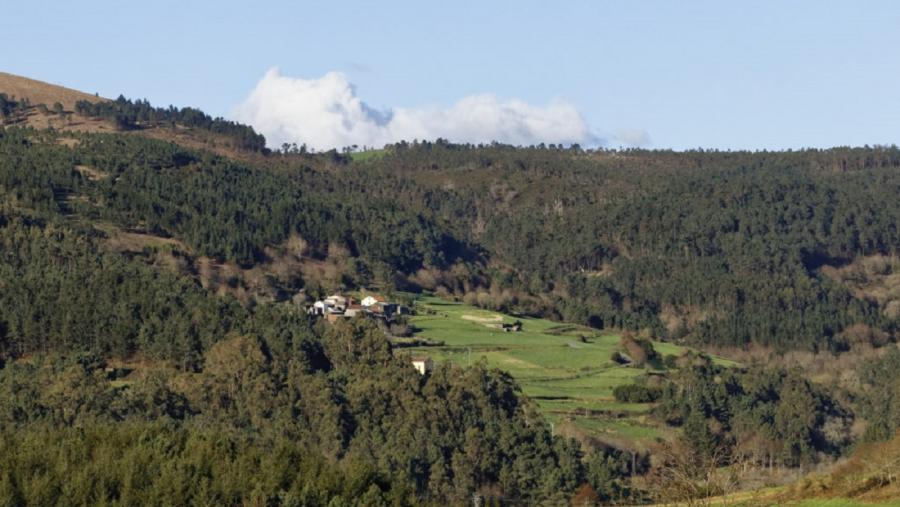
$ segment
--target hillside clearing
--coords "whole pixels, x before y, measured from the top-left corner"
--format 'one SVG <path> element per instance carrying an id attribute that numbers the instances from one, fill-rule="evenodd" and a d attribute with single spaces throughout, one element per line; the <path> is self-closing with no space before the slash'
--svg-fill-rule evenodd
<path id="1" fill-rule="evenodd" d="M 619 347 L 621 335 L 586 327 L 521 316 L 517 317 L 482 310 L 462 303 L 448 301 L 435 297 L 423 297 L 416 301 L 417 315 L 411 319 L 419 337 L 444 342 L 443 346 L 413 348 L 418 353 L 426 353 L 436 360 L 468 365 L 483 359 L 489 365 L 509 372 L 550 421 L 556 425 L 573 426 L 588 436 L 622 445 L 641 445 L 666 434 L 667 430 L 646 418 L 651 403 L 621 403 L 614 400 L 613 389 L 617 386 L 631 383 L 648 370 L 621 366 L 612 361 L 611 356 Z M 670 343 L 654 342 L 655 349 L 662 355 L 679 355 L 687 349 Z M 521 332 L 503 332 L 499 324 L 510 324 L 518 320 L 524 325 Z M 715 359 L 722 364 L 733 365 L 730 361 Z"/>

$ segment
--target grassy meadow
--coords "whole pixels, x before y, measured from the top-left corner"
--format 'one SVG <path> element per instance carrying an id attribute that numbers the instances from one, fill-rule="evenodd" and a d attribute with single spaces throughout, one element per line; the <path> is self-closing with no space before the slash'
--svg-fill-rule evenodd
<path id="1" fill-rule="evenodd" d="M 366 149 L 368 150 L 350 152 L 350 154 L 352 161 L 357 162 L 361 162 L 369 160 L 383 157 L 387 152 L 383 149 Z"/>
<path id="2" fill-rule="evenodd" d="M 874 502 L 867 502 L 856 500 L 841 498 L 835 498 L 831 499 L 810 499 L 784 504 L 791 507 L 871 507 L 875 506 L 884 507 L 900 507 L 900 500 L 891 500 Z"/>
<path id="3" fill-rule="evenodd" d="M 411 353 L 428 355 L 437 361 L 451 361 L 465 366 L 483 358 L 491 366 L 508 371 L 522 387 L 524 393 L 533 400 L 558 432 L 574 436 L 590 436 L 626 448 L 640 448 L 657 438 L 670 436 L 672 431 L 654 422 L 648 415 L 652 404 L 620 403 L 614 399 L 613 390 L 616 386 L 633 382 L 639 376 L 654 372 L 653 367 L 637 368 L 621 366 L 611 360 L 612 353 L 618 349 L 621 336 L 615 333 L 541 319 L 510 316 L 435 297 L 421 297 L 416 300 L 416 315 L 410 319 L 420 337 L 445 342 L 442 346 L 414 347 Z M 880 498 L 868 501 L 846 498 L 805 498 L 786 486 L 766 489 L 736 492 L 727 496 L 707 499 L 703 505 L 826 507 L 900 506 L 900 500 Z M 687 348 L 668 343 L 654 342 L 654 348 L 661 356 L 682 354 Z M 511 324 L 518 319 L 524 325 L 521 332 L 504 332 L 499 325 L 503 323 Z M 722 358 L 713 358 L 717 363 L 732 367 L 738 364 Z"/>
<path id="4" fill-rule="evenodd" d="M 525 394 L 534 400 L 548 419 L 561 429 L 567 427 L 604 440 L 635 444 L 661 436 L 666 430 L 650 422 L 646 416 L 651 404 L 619 403 L 614 399 L 613 390 L 618 385 L 632 383 L 636 377 L 647 373 L 648 369 L 624 367 L 610 360 L 620 341 L 620 335 L 571 324 L 565 324 L 537 318 L 513 317 L 434 297 L 423 297 L 416 301 L 417 315 L 412 318 L 418 336 L 444 342 L 444 346 L 415 348 L 415 352 L 427 354 L 437 361 L 450 361 L 465 365 L 484 358 L 490 366 L 508 371 L 520 384 Z M 668 343 L 654 342 L 654 347 L 661 355 L 680 354 L 685 349 Z M 514 323 L 517 319 L 524 325 L 521 332 L 506 332 L 499 328 L 500 323 Z"/>

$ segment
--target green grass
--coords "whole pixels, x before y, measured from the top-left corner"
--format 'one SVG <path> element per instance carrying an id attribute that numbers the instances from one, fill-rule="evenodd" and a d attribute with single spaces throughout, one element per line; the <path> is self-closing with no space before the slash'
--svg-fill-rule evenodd
<path id="1" fill-rule="evenodd" d="M 350 154 L 352 161 L 356 162 L 360 162 L 372 159 L 382 158 L 387 152 L 383 149 L 372 149 L 370 150 L 351 152 Z"/>
<path id="2" fill-rule="evenodd" d="M 886 507 L 900 507 L 900 500 L 872 503 L 846 499 L 836 498 L 834 499 L 812 499 L 785 504 L 792 507 L 871 507 L 875 506 Z"/>
<path id="3" fill-rule="evenodd" d="M 508 371 L 551 422 L 569 421 L 592 436 L 631 440 L 654 439 L 661 434 L 655 427 L 641 420 L 651 405 L 615 402 L 612 391 L 616 386 L 633 382 L 635 377 L 646 373 L 645 369 L 624 367 L 614 363 L 610 357 L 617 348 L 621 337 L 615 333 L 601 332 L 587 327 L 534 318 L 509 316 L 434 297 L 423 297 L 416 301 L 417 315 L 412 318 L 413 325 L 419 329 L 418 336 L 445 342 L 445 346 L 418 348 L 415 353 L 426 353 L 436 360 L 468 365 L 483 358 L 489 366 Z M 674 344 L 654 342 L 654 347 L 662 354 L 681 354 L 685 349 Z M 505 332 L 494 326 L 519 320 L 524 324 L 522 332 Z M 736 364 L 727 360 L 717 359 L 722 364 Z"/>
<path id="4" fill-rule="evenodd" d="M 900 499 L 867 501 L 845 498 L 813 498 L 793 500 L 787 494 L 788 485 L 776 487 L 736 492 L 725 497 L 721 496 L 707 499 L 696 504 L 703 505 L 708 505 L 712 507 L 726 506 L 737 507 L 900 507 Z M 661 507 L 665 505 L 671 507 L 687 507 L 687 502 L 680 503 L 654 504 L 649 507 Z"/>
<path id="5" fill-rule="evenodd" d="M 770 500 L 763 498 L 755 500 L 751 500 L 744 498 L 753 491 L 748 493 L 738 493 L 726 500 L 724 499 L 716 498 L 709 500 L 704 504 L 714 507 L 724 506 L 741 507 L 854 507 L 900 507 L 900 500 L 891 500 L 871 502 L 866 502 L 844 498 L 793 500 Z M 679 504 L 668 504 L 675 506 L 687 506 L 686 502 Z"/>
<path id="6" fill-rule="evenodd" d="M 763 500 L 755 502 L 739 501 L 733 501 L 726 503 L 718 503 L 712 502 L 711 505 L 726 505 L 754 507 L 765 506 L 802 507 L 900 507 L 900 500 L 891 500 L 868 502 L 844 498 L 837 498 L 817 499 L 796 500 L 779 500 L 776 502 Z"/>
<path id="7" fill-rule="evenodd" d="M 585 417 L 576 417 L 573 422 L 578 426 L 586 430 L 595 435 L 602 436 L 606 435 L 633 440 L 650 439 L 656 438 L 660 434 L 657 428 L 651 425 L 643 425 L 632 419 L 601 419 Z"/>

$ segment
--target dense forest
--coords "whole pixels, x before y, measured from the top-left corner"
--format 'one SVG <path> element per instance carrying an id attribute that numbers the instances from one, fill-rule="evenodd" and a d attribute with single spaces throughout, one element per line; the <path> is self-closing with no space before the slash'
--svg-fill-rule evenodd
<path id="1" fill-rule="evenodd" d="M 45 221 L 5 209 L 0 216 L 4 260 L 0 284 L 4 288 L 0 330 L 0 425 L 3 429 L 3 495 L 33 504 L 132 504 L 135 498 L 155 498 L 165 504 L 236 504 L 256 487 L 258 501 L 280 505 L 327 505 L 335 495 L 357 505 L 463 502 L 477 488 L 494 486 L 487 493 L 514 499 L 564 497 L 588 478 L 577 443 L 552 435 L 524 400 L 509 375 L 479 367 L 465 369 L 442 367 L 424 379 L 406 362 L 393 356 L 380 328 L 365 320 L 328 328 L 310 322 L 303 311 L 282 306 L 261 306 L 250 312 L 232 300 L 211 295 L 182 277 L 160 271 L 143 261 L 102 252 L 94 238 L 52 220 Z M 272 484 L 235 482 L 231 479 L 259 466 L 270 467 Z M 138 379 L 116 381 L 134 367 L 106 361 L 137 357 L 146 365 Z M 75 478 L 70 474 L 68 460 L 87 455 L 98 457 Z M 53 456 L 45 456 L 32 449 L 35 439 L 57 442 Z"/>
<path id="2" fill-rule="evenodd" d="M 872 356 L 852 369 L 857 385 L 813 383 L 802 371 L 777 365 L 718 366 L 704 354 L 669 360 L 664 381 L 620 387 L 614 395 L 624 402 L 655 402 L 652 417 L 676 430 L 691 459 L 717 467 L 738 462 L 755 467 L 804 467 L 840 456 L 857 440 L 891 439 L 900 420 L 897 340 L 900 329 L 900 296 L 894 292 L 900 246 L 900 149 L 879 147 L 788 152 L 612 151 L 556 146 L 455 145 L 445 141 L 400 143 L 361 157 L 287 149 L 272 152 L 252 129 L 187 108 L 162 108 L 123 99 L 77 105 L 78 114 L 113 121 L 121 132 L 104 134 L 8 127 L 0 131 L 0 497 L 12 504 L 160 504 L 371 505 L 466 504 L 476 495 L 497 504 L 565 503 L 574 495 L 587 503 L 653 497 L 652 489 L 631 486 L 627 477 L 648 472 L 651 460 L 604 445 L 585 445 L 555 434 L 508 374 L 479 364 L 466 368 L 443 365 L 424 377 L 394 353 L 380 328 L 364 319 L 329 327 L 306 316 L 304 303 L 329 291 L 361 288 L 434 293 L 509 313 L 541 316 L 696 346 Z M 255 158 L 242 160 L 141 135 L 141 130 L 179 126 L 221 134 Z M 238 275 L 263 266 L 273 298 L 233 297 L 244 284 Z M 221 291 L 211 291 L 204 268 L 212 265 L 232 270 Z M 3 118 L 32 106 L 0 95 Z M 115 248 L 123 237 L 140 238 L 137 248 Z"/>
<path id="3" fill-rule="evenodd" d="M 461 237 L 489 251 L 493 262 L 512 273 L 495 280 L 515 294 L 542 294 L 542 309 L 566 320 L 613 328 L 652 328 L 659 335 L 702 343 L 741 346 L 761 343 L 783 349 L 840 350 L 847 347 L 840 332 L 851 323 L 863 323 L 896 334 L 898 315 L 854 295 L 818 271 L 824 265 L 843 265 L 858 257 L 877 254 L 896 255 L 900 244 L 900 149 L 888 148 L 776 153 L 716 152 L 584 152 L 576 148 L 470 147 L 437 142 L 394 146 L 383 157 L 366 160 L 370 178 L 408 177 L 418 183 L 385 186 L 412 206 L 419 202 L 448 222 Z"/>
<path id="4" fill-rule="evenodd" d="M 268 170 L 134 136 L 84 136 L 72 150 L 11 132 L 2 141 L 4 153 L 18 164 L 0 182 L 28 206 L 66 211 L 181 240 L 198 253 L 247 265 L 260 260 L 264 248 L 298 233 L 318 257 L 343 248 L 359 263 L 347 272 L 351 284 L 387 283 L 400 288 L 443 288 L 461 297 L 482 290 L 493 296 L 480 300 L 501 309 L 548 315 L 601 328 L 651 329 L 661 338 L 719 345 L 769 345 L 780 349 L 847 350 L 843 329 L 861 323 L 894 335 L 899 314 L 870 299 L 857 297 L 845 286 L 822 274 L 822 266 L 841 266 L 868 255 L 897 255 L 900 215 L 900 153 L 895 149 L 815 151 L 792 153 L 586 153 L 576 149 L 485 147 L 462 147 L 441 143 L 397 146 L 363 163 L 332 163 L 300 156 L 271 155 Z M 88 167 L 103 177 L 88 178 L 75 167 Z M 60 200 L 60 195 L 78 195 L 78 199 Z"/>
<path id="5" fill-rule="evenodd" d="M 759 368 L 748 370 L 720 368 L 706 362 L 681 369 L 673 383 L 667 385 L 656 408 L 657 416 L 684 429 L 684 436 L 701 459 L 709 459 L 717 450 L 720 455 L 767 466 L 778 465 L 796 466 L 818 462 L 820 453 L 836 456 L 851 442 L 850 429 L 852 414 L 825 389 L 815 385 L 795 371 Z"/>

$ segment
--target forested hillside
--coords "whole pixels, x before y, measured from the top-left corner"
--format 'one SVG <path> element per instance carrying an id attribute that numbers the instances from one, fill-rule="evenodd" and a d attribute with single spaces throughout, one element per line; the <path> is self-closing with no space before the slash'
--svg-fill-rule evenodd
<path id="1" fill-rule="evenodd" d="M 400 184 L 399 195 L 411 205 L 420 203 L 450 224 L 463 237 L 484 247 L 496 267 L 511 276 L 498 276 L 494 282 L 516 294 L 539 295 L 541 308 L 562 318 L 601 327 L 651 328 L 659 335 L 702 343 L 744 346 L 756 343 L 782 348 L 842 350 L 848 346 L 840 332 L 855 322 L 896 333 L 898 314 L 859 297 L 820 273 L 821 266 L 841 266 L 866 255 L 896 255 L 900 246 L 900 151 L 894 148 L 762 153 L 584 152 L 578 149 L 455 146 L 439 142 L 394 146 L 382 157 L 369 159 L 364 166 L 372 181 L 394 177 L 414 180 L 416 184 Z M 509 297 L 492 300 L 496 306 L 510 306 Z M 374 186 L 397 194 L 396 185 Z"/>
<path id="2" fill-rule="evenodd" d="M 365 320 L 330 328 L 308 319 L 303 307 L 288 305 L 241 305 L 234 298 L 205 291 L 192 273 L 160 267 L 155 250 L 126 254 L 112 250 L 104 227 L 180 238 L 188 254 L 251 264 L 264 255 L 263 246 L 302 231 L 309 256 L 352 234 L 353 219 L 411 227 L 407 238 L 389 234 L 360 236 L 353 248 L 375 265 L 418 267 L 436 251 L 451 251 L 428 242 L 441 240 L 438 227 L 412 213 L 373 203 L 343 203 L 322 193 L 304 200 L 303 175 L 275 174 L 139 137 L 85 136 L 68 148 L 51 132 L 8 130 L 0 132 L 2 171 L 0 298 L 0 425 L 3 429 L 2 498 L 29 504 L 133 503 L 137 498 L 169 504 L 238 504 L 250 499 L 282 505 L 332 505 L 336 496 L 359 505 L 464 502 L 476 491 L 510 499 L 563 499 L 589 477 L 577 444 L 552 434 L 507 374 L 483 368 L 442 368 L 423 379 L 407 362 L 394 357 L 381 329 Z M 68 454 L 98 456 L 79 476 L 68 473 Z M 44 457 L 31 447 L 35 439 L 54 441 L 62 454 Z M 266 483 L 259 483 L 258 465 L 267 467 Z M 252 478 L 232 480 L 252 466 Z"/>
<path id="3" fill-rule="evenodd" d="M 654 496 L 652 477 L 677 459 L 650 460 L 597 442 L 578 442 L 555 434 L 508 374 L 479 364 L 467 368 L 445 364 L 423 377 L 391 349 L 383 329 L 363 318 L 329 326 L 306 315 L 305 305 L 328 292 L 361 289 L 433 294 L 512 314 L 533 315 L 666 341 L 737 352 L 814 353 L 817 361 L 848 361 L 847 372 L 816 380 L 786 363 L 716 367 L 703 355 L 686 355 L 641 376 L 645 384 L 623 387 L 620 394 L 657 402 L 651 416 L 675 429 L 689 456 L 719 467 L 803 467 L 839 457 L 856 441 L 888 439 L 898 426 L 897 340 L 900 329 L 900 149 L 879 147 L 789 152 L 611 151 L 552 146 L 456 145 L 441 141 L 396 144 L 361 158 L 289 147 L 271 152 L 252 129 L 187 108 L 154 108 L 145 101 L 78 102 L 77 113 L 86 120 L 114 123 L 115 134 L 22 127 L 36 105 L 0 94 L 0 187 L 0 496 L 13 504 L 169 504 L 366 505 L 465 504 L 477 493 L 490 501 L 562 504 L 572 498 L 640 501 Z M 157 139 L 155 132 L 175 132 L 190 144 Z M 242 154 L 230 158 L 217 141 Z"/>
<path id="4" fill-rule="evenodd" d="M 346 270 L 349 285 L 385 284 L 406 289 L 443 287 L 461 297 L 484 290 L 492 296 L 480 300 L 497 308 L 546 315 L 603 328 L 650 329 L 659 337 L 716 345 L 770 345 L 780 349 L 845 350 L 849 345 L 841 331 L 856 323 L 896 334 L 898 312 L 872 299 L 858 297 L 845 285 L 823 274 L 822 267 L 840 267 L 867 256 L 898 254 L 900 209 L 900 153 L 895 149 L 864 149 L 783 153 L 724 153 L 586 152 L 576 149 L 455 146 L 440 142 L 393 146 L 382 156 L 358 162 L 280 153 L 257 167 L 135 136 L 84 136 L 71 148 L 9 132 L 2 149 L 17 167 L 3 174 L 5 188 L 15 189 L 17 202 L 42 209 L 53 209 L 181 240 L 196 253 L 249 266 L 261 260 L 263 249 L 297 235 L 309 246 L 311 257 L 321 258 L 343 249 L 358 263 Z"/>
<path id="5" fill-rule="evenodd" d="M 58 219 L 36 217 L 7 208 L 0 213 L 2 312 L 0 316 L 0 413 L 3 498 L 34 505 L 157 502 L 167 504 L 238 504 L 249 498 L 284 505 L 329 505 L 335 495 L 360 505 L 462 502 L 477 488 L 494 486 L 506 498 L 562 499 L 587 477 L 577 445 L 552 434 L 523 399 L 507 374 L 482 368 L 442 368 L 423 379 L 407 362 L 394 358 L 380 328 L 366 321 L 328 328 L 312 323 L 301 309 L 264 305 L 249 312 L 232 299 L 213 296 L 186 278 L 158 270 L 141 259 L 106 253 L 90 233 L 67 226 Z M 69 456 L 93 456 L 88 467 L 73 476 L 69 462 L 88 463 Z M 54 455 L 44 455 L 32 446 L 37 440 L 54 442 Z M 251 471 L 253 478 L 233 480 Z M 534 471 L 555 469 L 549 476 Z"/>

